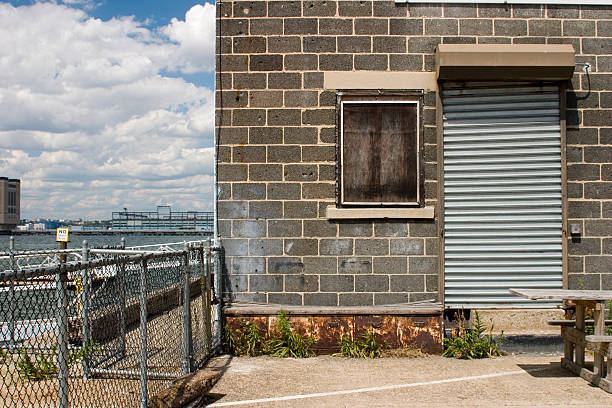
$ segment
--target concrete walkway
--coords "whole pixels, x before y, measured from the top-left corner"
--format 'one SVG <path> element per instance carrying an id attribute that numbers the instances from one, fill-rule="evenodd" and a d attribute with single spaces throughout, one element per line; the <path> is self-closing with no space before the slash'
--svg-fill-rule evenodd
<path id="1" fill-rule="evenodd" d="M 278 359 L 266 357 L 251 358 L 222 356 L 210 363 L 222 370 L 223 374 L 206 399 L 195 405 L 201 407 L 435 407 L 445 406 L 460 407 L 530 406 L 535 407 L 608 407 L 612 406 L 612 395 L 590 385 L 584 380 L 559 367 L 560 355 L 520 353 L 499 358 L 479 360 L 459 360 L 433 356 L 422 358 L 387 358 L 370 360 L 337 358 L 326 356 L 304 359 Z"/>

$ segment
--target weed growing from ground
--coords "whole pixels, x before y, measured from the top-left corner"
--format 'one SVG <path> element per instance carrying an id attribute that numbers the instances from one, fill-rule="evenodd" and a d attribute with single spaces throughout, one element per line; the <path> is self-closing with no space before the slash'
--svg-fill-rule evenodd
<path id="1" fill-rule="evenodd" d="M 237 328 L 235 335 L 227 324 L 224 330 L 225 344 L 229 353 L 239 356 L 245 355 L 248 356 L 256 356 L 265 354 L 266 344 L 266 340 L 259 328 L 256 324 L 248 321 L 238 329 Z"/>
<path id="2" fill-rule="evenodd" d="M 459 322 L 459 329 L 454 337 L 444 339 L 444 351 L 442 355 L 446 357 L 452 357 L 461 359 L 488 358 L 503 355 L 500 346 L 502 341 L 503 333 L 496 339 L 492 335 L 493 325 L 488 329 L 489 333 L 485 334 L 487 329 L 481 320 L 477 310 L 475 313 L 475 320 L 472 328 L 466 328 L 466 320 L 463 314 L 458 314 L 457 318 Z"/>
<path id="3" fill-rule="evenodd" d="M 361 336 L 361 339 L 354 340 L 350 335 L 345 334 L 340 337 L 338 343 L 341 350 L 337 353 L 332 354 L 332 356 L 336 356 L 354 358 L 376 358 L 381 356 L 382 350 L 376 340 L 373 330 L 369 330 Z"/>
<path id="4" fill-rule="evenodd" d="M 57 345 L 47 353 L 41 352 L 29 352 L 23 348 L 18 348 L 17 351 L 18 358 L 16 362 L 16 368 L 20 378 L 33 381 L 38 381 L 50 379 L 56 375 L 59 370 L 54 357 L 57 352 Z M 96 354 L 101 352 L 101 346 L 97 343 L 89 343 L 84 347 L 69 353 L 67 362 L 69 367 L 77 364 L 85 358 L 88 358 Z"/>
<path id="5" fill-rule="evenodd" d="M 310 350 L 316 340 L 312 336 L 305 338 L 296 333 L 292 332 L 286 313 L 282 310 L 277 317 L 277 333 L 267 339 L 256 324 L 247 321 L 238 329 L 233 332 L 229 326 L 225 324 L 224 333 L 224 341 L 227 351 L 232 354 L 240 356 L 243 355 L 249 356 L 270 355 L 282 358 L 288 357 L 301 358 L 309 357 L 315 354 Z"/>
<path id="6" fill-rule="evenodd" d="M 277 318 L 277 328 L 278 334 L 272 337 L 267 343 L 267 352 L 271 355 L 282 358 L 288 357 L 303 358 L 314 356 L 314 354 L 311 350 L 312 345 L 316 342 L 315 338 L 311 336 L 305 338 L 296 333 L 292 332 L 287 316 L 285 311 L 281 311 Z"/>

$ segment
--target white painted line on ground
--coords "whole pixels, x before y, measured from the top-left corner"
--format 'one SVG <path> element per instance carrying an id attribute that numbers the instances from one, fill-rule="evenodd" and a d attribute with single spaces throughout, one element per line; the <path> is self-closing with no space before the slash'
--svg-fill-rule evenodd
<path id="1" fill-rule="evenodd" d="M 389 385 L 385 386 L 372 387 L 325 392 L 309 394 L 304 394 L 287 396 L 245 400 L 223 402 L 210 404 L 208 407 L 220 407 L 253 404 L 274 402 L 323 397 L 341 395 L 354 394 L 397 389 L 421 386 L 441 384 L 482 379 L 501 377 L 541 371 L 550 369 L 550 367 L 544 367 L 534 369 L 505 372 L 463 377 L 411 383 Z"/>

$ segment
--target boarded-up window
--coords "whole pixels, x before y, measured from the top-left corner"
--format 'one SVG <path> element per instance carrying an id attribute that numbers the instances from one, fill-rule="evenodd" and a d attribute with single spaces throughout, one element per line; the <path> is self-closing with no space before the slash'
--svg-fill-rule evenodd
<path id="1" fill-rule="evenodd" d="M 421 203 L 419 172 L 419 122 L 420 100 L 409 100 L 366 100 L 360 98 L 356 100 L 341 100 L 340 131 L 341 204 L 352 205 L 417 205 Z"/>

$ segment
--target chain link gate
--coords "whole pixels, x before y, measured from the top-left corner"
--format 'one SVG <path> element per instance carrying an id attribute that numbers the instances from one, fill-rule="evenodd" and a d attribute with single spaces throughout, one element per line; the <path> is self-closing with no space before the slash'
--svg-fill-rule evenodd
<path id="1" fill-rule="evenodd" d="M 218 251 L 211 247 L 210 241 L 186 243 L 182 249 L 166 248 L 165 252 L 118 249 L 89 249 L 85 242 L 82 249 L 74 250 L 30 252 L 9 251 L 0 255 L 0 387 L 0 406 L 67 407 L 101 406 L 108 407 L 146 407 L 150 397 L 165 388 L 174 378 L 193 371 L 209 358 L 220 341 L 220 332 L 213 331 L 213 321 L 218 312 L 212 309 L 212 265 L 219 260 Z"/>

